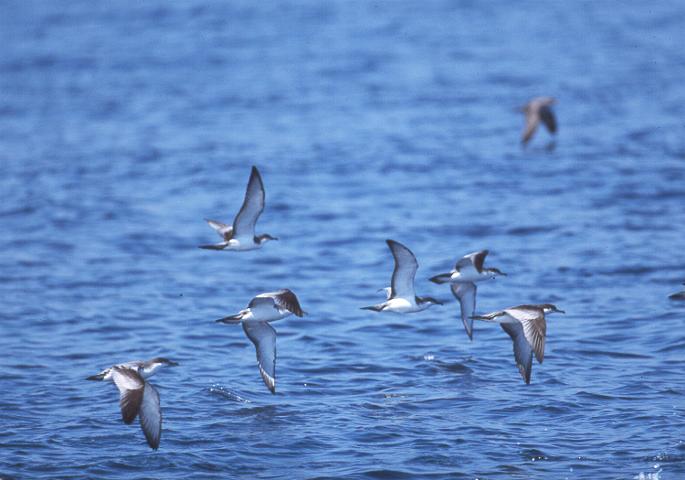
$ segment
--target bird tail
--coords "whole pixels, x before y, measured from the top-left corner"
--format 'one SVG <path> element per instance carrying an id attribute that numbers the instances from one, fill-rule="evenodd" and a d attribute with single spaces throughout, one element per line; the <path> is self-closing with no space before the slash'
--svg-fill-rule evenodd
<path id="1" fill-rule="evenodd" d="M 105 372 L 98 373 L 100 374 L 90 376 L 85 379 L 95 381 L 99 381 L 103 380 L 106 374 L 106 372 Z"/>
<path id="2" fill-rule="evenodd" d="M 226 242 L 222 242 L 217 244 L 213 244 L 199 245 L 199 248 L 203 249 L 218 250 L 223 250 L 229 244 Z"/>
<path id="3" fill-rule="evenodd" d="M 376 304 L 378 305 L 374 305 L 363 307 L 361 307 L 361 309 L 374 311 L 379 312 L 383 309 L 384 305 L 385 304 Z"/>
<path id="4" fill-rule="evenodd" d="M 243 314 L 242 312 L 240 313 L 222 318 L 215 321 L 217 323 L 234 324 L 238 323 L 242 320 Z"/>
<path id="5" fill-rule="evenodd" d="M 451 278 L 451 274 L 449 273 L 443 273 L 445 274 L 440 274 L 430 278 L 429 280 L 434 283 L 438 284 L 442 284 L 447 283 L 449 282 Z"/>

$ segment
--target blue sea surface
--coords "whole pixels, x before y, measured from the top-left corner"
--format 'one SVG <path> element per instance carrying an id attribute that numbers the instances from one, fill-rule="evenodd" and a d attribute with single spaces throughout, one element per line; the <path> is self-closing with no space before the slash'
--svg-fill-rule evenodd
<path id="1" fill-rule="evenodd" d="M 7 0 L 0 9 L 0 479 L 253 479 L 685 479 L 685 303 L 667 299 L 685 279 L 685 4 L 679 0 L 652 2 L 357 1 L 231 2 L 186 1 L 54 2 Z M 490 248 L 487 263 L 510 274 L 479 286 L 477 312 L 487 312 L 522 303 L 555 303 L 568 313 L 548 317 L 545 361 L 533 366 L 531 385 L 524 385 L 514 362 L 511 339 L 495 324 L 477 323 L 473 342 L 465 335 L 450 289 L 427 281 L 468 252 Z M 160 450 L 150 450 L 138 425 L 122 424 L 115 385 L 84 380 L 116 362 L 165 356 L 181 363 L 151 378 L 161 395 L 164 423 Z M 259 377 L 254 348 L 239 326 L 215 324 L 214 320 L 242 309 L 256 293 L 290 287 L 309 315 L 278 321 L 277 394 L 271 396 Z M 201 251 L 196 245 L 219 241 L 203 218 L 231 221 L 241 204 L 251 165 L 259 167 L 266 187 L 266 207 L 256 229 L 281 238 L 254 252 Z M 379 314 L 358 308 L 380 301 L 393 269 L 387 237 L 408 245 L 419 259 L 416 292 L 448 302 L 412 315 Z M 538 94 L 556 96 L 559 131 L 555 141 L 543 128 L 525 150 L 519 143 L 524 119 L 516 109 Z"/>

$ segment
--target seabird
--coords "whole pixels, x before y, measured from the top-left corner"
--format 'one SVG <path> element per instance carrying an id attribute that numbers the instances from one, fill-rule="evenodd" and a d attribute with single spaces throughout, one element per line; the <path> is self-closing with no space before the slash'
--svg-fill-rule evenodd
<path id="1" fill-rule="evenodd" d="M 301 318 L 305 313 L 301 308 L 296 296 L 289 288 L 277 291 L 259 294 L 250 301 L 247 307 L 236 314 L 216 320 L 216 322 L 230 324 L 241 323 L 245 333 L 255 346 L 259 371 L 265 384 L 272 394 L 275 394 L 276 338 L 277 334 L 275 330 L 269 323 L 286 317 L 293 314 Z"/>
<path id="2" fill-rule="evenodd" d="M 497 268 L 484 268 L 484 261 L 489 252 L 488 250 L 483 250 L 477 252 L 471 253 L 458 260 L 453 270 L 448 273 L 440 274 L 430 278 L 430 281 L 439 284 L 450 283 L 452 293 L 459 302 L 461 311 L 461 317 L 466 333 L 472 341 L 473 335 L 473 321 L 471 317 L 475 312 L 477 287 L 476 282 L 493 279 L 498 276 L 507 276 Z"/>
<path id="3" fill-rule="evenodd" d="M 202 245 L 198 248 L 217 250 L 251 250 L 259 248 L 267 241 L 279 239 L 268 234 L 255 235 L 255 225 L 265 206 L 265 192 L 262 179 L 257 168 L 253 165 L 242 205 L 231 226 L 214 220 L 206 220 L 209 225 L 222 237 L 223 241 L 216 244 Z"/>
<path id="4" fill-rule="evenodd" d="M 685 300 L 685 291 L 680 291 L 682 292 L 679 292 L 669 295 L 669 298 L 673 300 Z M 682 284 L 685 285 L 685 283 Z"/>
<path id="5" fill-rule="evenodd" d="M 410 313 L 424 310 L 433 304 L 443 304 L 432 297 L 419 297 L 415 295 L 414 281 L 416 272 L 418 268 L 418 263 L 413 253 L 405 246 L 400 243 L 393 240 L 385 240 L 392 253 L 394 260 L 394 270 L 392 276 L 391 286 L 380 290 L 385 292 L 387 297 L 386 301 L 382 303 L 361 308 L 381 312 Z"/>
<path id="6" fill-rule="evenodd" d="M 160 368 L 164 366 L 175 366 L 179 364 L 168 359 L 159 357 L 146 361 L 133 361 L 112 366 L 95 375 L 86 378 L 89 380 L 103 381 L 111 379 L 117 387 L 120 393 L 120 405 L 123 422 L 130 425 L 137 416 L 150 448 L 157 450 L 160 442 L 162 425 L 162 418 L 159 394 L 153 385 L 145 380 L 151 376 Z"/>
<path id="7" fill-rule="evenodd" d="M 533 353 L 541 365 L 543 361 L 546 335 L 546 323 L 545 314 L 556 312 L 566 313 L 551 304 L 540 304 L 538 305 L 521 305 L 482 315 L 474 316 L 472 318 L 485 321 L 500 323 L 501 327 L 512 339 L 515 360 L 518 368 L 526 384 L 530 383 Z"/>
<path id="8" fill-rule="evenodd" d="M 524 106 L 521 109 L 525 115 L 526 123 L 524 131 L 522 135 L 522 142 L 525 146 L 532 137 L 541 121 L 551 134 L 555 134 L 557 130 L 557 124 L 556 119 L 551 107 L 557 100 L 552 97 L 536 97 L 531 100 Z"/>

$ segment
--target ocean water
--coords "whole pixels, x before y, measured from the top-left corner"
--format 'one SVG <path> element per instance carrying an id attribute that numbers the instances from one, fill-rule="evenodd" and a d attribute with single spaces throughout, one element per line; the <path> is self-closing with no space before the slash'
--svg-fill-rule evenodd
<path id="1" fill-rule="evenodd" d="M 399 479 L 685 479 L 685 303 L 667 300 L 685 279 L 685 4 L 673 2 L 248 2 L 65 2 L 5 1 L 0 22 L 0 479 L 122 478 Z M 510 275 L 479 286 L 479 313 L 522 303 L 555 303 L 568 314 L 549 316 L 545 362 L 533 365 L 532 384 L 524 385 L 514 364 L 510 339 L 497 325 L 477 324 L 473 343 L 465 336 L 450 289 L 427 282 L 467 252 L 490 248 L 489 263 Z M 85 381 L 85 377 L 117 362 L 165 356 L 182 363 L 152 377 L 161 395 L 164 425 L 160 450 L 150 451 L 138 426 L 121 423 L 115 386 Z M 240 328 L 212 322 L 243 307 L 254 294 L 280 288 L 292 288 L 309 315 L 278 321 L 277 395 L 270 395 L 258 375 L 253 347 Z M 219 240 L 202 219 L 231 220 L 240 205 L 251 165 L 258 165 L 266 186 L 266 208 L 257 229 L 281 238 L 258 251 L 239 253 L 199 250 L 196 245 Z M 393 267 L 385 238 L 404 242 L 418 257 L 417 293 L 449 302 L 413 315 L 376 314 L 358 308 L 381 300 Z M 525 150 L 518 144 L 524 121 L 515 108 L 536 95 L 555 95 L 560 128 L 555 142 L 542 130 Z"/>

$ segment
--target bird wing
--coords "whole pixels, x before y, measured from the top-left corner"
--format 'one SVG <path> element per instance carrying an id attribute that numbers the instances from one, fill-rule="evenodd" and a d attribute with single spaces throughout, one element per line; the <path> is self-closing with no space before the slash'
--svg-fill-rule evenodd
<path id="1" fill-rule="evenodd" d="M 224 223 L 208 219 L 206 220 L 210 227 L 214 229 L 224 240 L 230 240 L 232 235 L 233 227 Z"/>
<path id="2" fill-rule="evenodd" d="M 244 200 L 240 210 L 233 221 L 233 237 L 237 239 L 248 239 L 254 242 L 255 230 L 255 225 L 264 208 L 265 202 L 265 193 L 262 180 L 257 168 L 253 166 L 248 183 Z"/>
<path id="3" fill-rule="evenodd" d="M 273 394 L 275 391 L 275 375 L 276 353 L 276 332 L 274 328 L 266 322 L 242 322 L 243 329 L 248 338 L 252 341 L 256 349 L 256 355 L 260 373 L 265 384 Z"/>
<path id="4" fill-rule="evenodd" d="M 531 139 L 537 128 L 540 121 L 540 117 L 537 110 L 530 108 L 526 110 L 526 123 L 522 137 L 522 143 L 527 143 Z"/>
<path id="5" fill-rule="evenodd" d="M 273 294 L 274 293 L 264 293 L 256 296 L 251 299 L 248 305 L 248 308 L 265 307 L 276 308 L 275 300 Z"/>
<path id="6" fill-rule="evenodd" d="M 145 383 L 143 379 L 137 371 L 129 368 L 118 366 L 114 366 L 112 372 L 112 378 L 120 393 L 120 407 L 123 421 L 127 424 L 131 424 L 137 415 L 138 415 L 143 398 L 143 394 Z"/>
<path id="7" fill-rule="evenodd" d="M 539 110 L 539 117 L 542 122 L 547 128 L 551 133 L 556 133 L 557 127 L 556 118 L 550 106 L 546 105 L 542 105 Z"/>
<path id="8" fill-rule="evenodd" d="M 469 282 L 467 283 L 451 284 L 451 289 L 454 296 L 459 300 L 461 311 L 461 318 L 466 332 L 471 340 L 473 336 L 473 319 L 471 318 L 475 311 L 477 287 L 475 283 Z"/>
<path id="9" fill-rule="evenodd" d="M 144 389 L 140 411 L 140 424 L 150 447 L 156 450 L 159 446 L 161 436 L 162 424 L 162 418 L 159 394 L 152 384 L 145 382 Z"/>
<path id="10" fill-rule="evenodd" d="M 514 357 L 518 368 L 526 384 L 529 384 L 531 375 L 533 352 L 530 345 L 526 339 L 525 336 L 522 325 L 518 323 L 500 323 L 502 328 L 511 338 L 513 342 Z"/>
<path id="11" fill-rule="evenodd" d="M 506 311 L 494 311 L 496 312 L 492 312 L 485 314 L 479 315 L 475 315 L 471 318 L 489 321 L 491 321 L 500 316 L 506 315 Z"/>
<path id="12" fill-rule="evenodd" d="M 392 291 L 391 298 L 398 298 L 396 297 L 411 299 L 415 298 L 414 280 L 416 272 L 418 268 L 418 263 L 413 253 L 405 246 L 393 240 L 385 240 L 391 251 L 394 258 L 394 268 L 392 276 L 391 287 Z"/>
<path id="13" fill-rule="evenodd" d="M 482 272 L 485 259 L 489 252 L 488 250 L 481 250 L 483 251 L 474 252 L 467 255 L 458 260 L 455 266 L 455 270 L 461 271 L 465 268 L 471 266 L 477 270 L 478 274 Z"/>
<path id="14" fill-rule="evenodd" d="M 295 294 L 291 290 L 287 289 L 284 289 L 274 293 L 274 300 L 277 306 L 282 309 L 285 309 L 299 317 L 303 317 L 304 313 Z"/>
<path id="15" fill-rule="evenodd" d="M 546 320 L 542 309 L 529 306 L 521 306 L 504 310 L 507 314 L 520 322 L 526 339 L 532 348 L 539 363 L 543 363 L 544 353 L 546 333 Z"/>
<path id="16" fill-rule="evenodd" d="M 254 311 L 255 307 L 260 308 L 275 308 L 280 310 L 284 309 L 300 317 L 304 316 L 304 312 L 301 308 L 298 300 L 295 294 L 290 289 L 283 289 L 278 291 L 259 294 L 252 299 L 248 305 L 248 307 Z"/>
<path id="17" fill-rule="evenodd" d="M 222 250 L 228 246 L 230 244 L 226 241 L 215 244 L 207 244 L 201 245 L 198 247 L 204 249 L 217 250 Z"/>
<path id="18" fill-rule="evenodd" d="M 388 299 L 391 297 L 392 293 L 392 288 L 390 287 L 385 287 L 383 288 L 378 290 L 378 292 L 383 292 L 385 295 L 386 299 Z"/>

